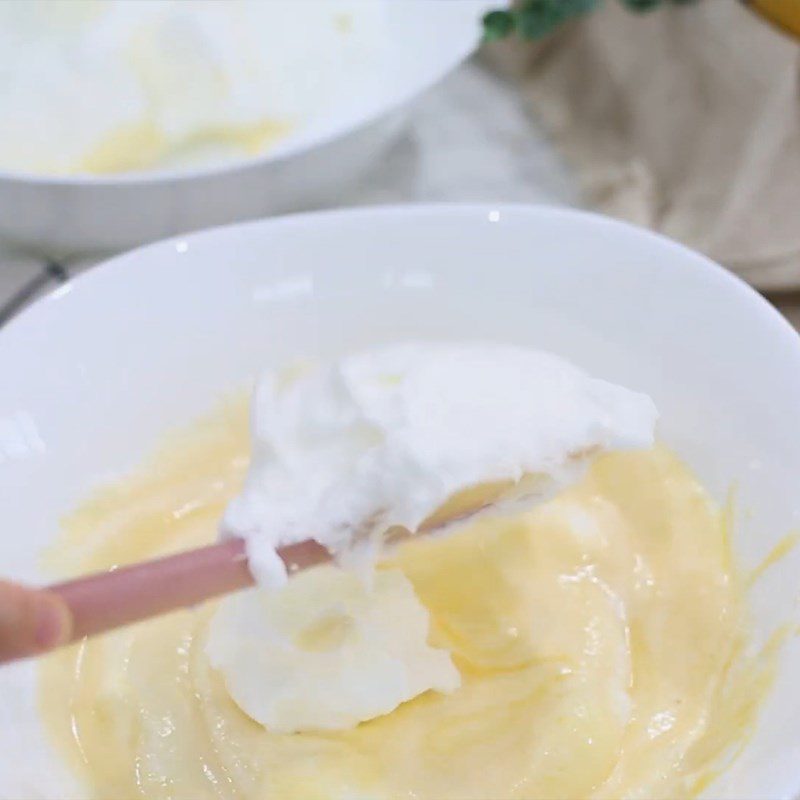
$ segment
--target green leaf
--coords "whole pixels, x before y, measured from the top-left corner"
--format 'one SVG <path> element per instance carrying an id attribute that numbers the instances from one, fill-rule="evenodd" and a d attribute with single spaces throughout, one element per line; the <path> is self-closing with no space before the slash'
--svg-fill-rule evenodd
<path id="1" fill-rule="evenodd" d="M 620 0 L 624 5 L 631 10 L 637 12 L 644 12 L 652 10 L 661 4 L 662 0 Z"/>
<path id="2" fill-rule="evenodd" d="M 573 5 L 573 14 L 577 15 L 580 14 L 587 13 L 595 9 L 600 4 L 601 0 L 574 0 Z"/>
<path id="3" fill-rule="evenodd" d="M 482 19 L 483 27 L 483 35 L 484 41 L 492 41 L 504 38 L 513 32 L 515 25 L 515 21 L 511 12 L 502 10 L 494 10 L 485 14 Z"/>
<path id="4" fill-rule="evenodd" d="M 520 35 L 526 38 L 537 39 L 550 33 L 569 19 L 591 11 L 599 4 L 600 0 L 524 0 L 515 13 L 516 21 L 516 27 Z"/>
<path id="5" fill-rule="evenodd" d="M 564 11 L 564 7 L 549 0 L 536 0 L 525 4 L 517 13 L 517 28 L 520 34 L 526 38 L 533 39 L 539 39 L 553 31 L 556 27 L 568 18 L 569 14 Z"/>
<path id="6" fill-rule="evenodd" d="M 591 12 L 601 4 L 602 0 L 520 0 L 517 5 L 505 10 L 499 9 L 488 12 L 483 18 L 483 41 L 492 41 L 504 38 L 515 32 L 522 37 L 528 39 L 539 39 L 549 34 L 571 18 Z M 679 5 L 689 4 L 696 0 L 618 0 L 622 5 L 635 12 L 648 12 L 667 2 Z"/>

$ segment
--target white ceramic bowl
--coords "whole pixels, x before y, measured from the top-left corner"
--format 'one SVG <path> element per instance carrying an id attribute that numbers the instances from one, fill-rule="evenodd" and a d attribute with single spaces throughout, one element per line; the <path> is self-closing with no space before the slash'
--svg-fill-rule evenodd
<path id="1" fill-rule="evenodd" d="M 421 206 L 328 212 L 282 218 L 214 230 L 156 244 L 116 258 L 35 304 L 0 333 L 0 492 L 3 514 L 0 561 L 6 574 L 35 579 L 35 553 L 55 535 L 59 518 L 97 482 L 136 465 L 167 431 L 204 412 L 230 390 L 245 385 L 264 364 L 342 351 L 400 338 L 488 338 L 547 348 L 576 361 L 597 375 L 652 394 L 662 413 L 660 436 L 686 458 L 720 500 L 736 482 L 741 516 L 735 540 L 745 565 L 753 565 L 797 523 L 800 510 L 800 339 L 777 312 L 743 283 L 703 257 L 653 234 L 596 216 L 571 211 L 529 207 Z M 789 643 L 757 733 L 731 769 L 709 790 L 710 797 L 793 798 L 800 788 L 800 648 L 796 639 Z M 58 772 L 35 724 L 30 664 L 0 671 L 0 797 L 29 797 L 25 790 Z M 771 569 L 752 595 L 756 626 L 762 637 L 780 623 L 795 619 L 800 553 L 795 552 Z"/>
<path id="2" fill-rule="evenodd" d="M 96 252 L 112 252 L 187 230 L 334 203 L 337 193 L 355 182 L 376 162 L 401 129 L 404 105 L 443 77 L 476 47 L 480 33 L 479 19 L 489 0 L 389 0 L 386 4 L 386 41 L 377 55 L 377 63 L 364 65 L 382 77 L 369 88 L 351 95 L 328 114 L 299 129 L 263 155 L 223 165 L 102 176 L 52 177 L 0 171 L 0 236 L 46 257 L 62 258 Z"/>

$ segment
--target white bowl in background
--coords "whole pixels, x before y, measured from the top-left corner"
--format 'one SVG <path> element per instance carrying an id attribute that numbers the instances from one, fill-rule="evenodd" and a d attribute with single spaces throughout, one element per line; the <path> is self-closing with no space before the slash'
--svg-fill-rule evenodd
<path id="1" fill-rule="evenodd" d="M 118 250 L 188 230 L 333 203 L 338 192 L 357 181 L 372 164 L 376 162 L 401 129 L 403 105 L 434 84 L 472 52 L 479 40 L 481 15 L 489 0 L 390 0 L 385 3 L 385 43 L 376 54 L 377 63 L 366 65 L 381 77 L 344 99 L 327 113 L 294 131 L 264 154 L 221 164 L 100 176 L 41 176 L 0 170 L 0 237 L 43 256 L 58 258 Z"/>
<path id="2" fill-rule="evenodd" d="M 152 245 L 111 260 L 35 304 L 0 333 L 0 494 L 3 516 L 0 561 L 6 574 L 35 580 L 36 553 L 56 535 L 60 518 L 98 482 L 135 466 L 170 430 L 209 410 L 223 395 L 247 384 L 264 365 L 408 338 L 486 338 L 548 349 L 574 360 L 594 374 L 652 394 L 661 411 L 660 436 L 686 458 L 720 501 L 735 482 L 741 516 L 734 535 L 743 564 L 753 566 L 798 522 L 800 511 L 800 339 L 778 313 L 744 283 L 703 257 L 659 236 L 601 217 L 567 210 L 506 206 L 410 206 L 306 214 L 222 228 Z M 736 763 L 708 790 L 708 797 L 794 798 L 800 787 L 800 647 L 796 637 L 786 646 L 774 688 L 765 705 L 757 731 Z M 0 797 L 26 796 L 49 775 L 55 796 L 64 796 L 63 775 L 36 722 L 31 664 L 0 669 Z M 800 554 L 795 551 L 769 571 L 751 595 L 758 637 L 795 618 Z"/>

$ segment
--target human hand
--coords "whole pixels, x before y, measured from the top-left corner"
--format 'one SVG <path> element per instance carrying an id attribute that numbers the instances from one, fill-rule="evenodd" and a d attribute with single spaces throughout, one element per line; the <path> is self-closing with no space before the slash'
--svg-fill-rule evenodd
<path id="1" fill-rule="evenodd" d="M 63 600 L 55 594 L 5 581 L 0 581 L 0 663 L 43 653 L 69 640 L 72 627 L 72 620 L 70 612 Z"/>

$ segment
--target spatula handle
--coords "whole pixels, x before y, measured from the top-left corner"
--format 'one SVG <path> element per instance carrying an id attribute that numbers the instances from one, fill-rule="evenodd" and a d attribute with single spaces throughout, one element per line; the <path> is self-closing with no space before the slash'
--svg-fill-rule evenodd
<path id="1" fill-rule="evenodd" d="M 232 539 L 221 543 L 68 581 L 47 588 L 65 600 L 73 615 L 73 641 L 165 613 L 197 604 L 205 600 L 245 588 L 254 584 L 243 539 Z M 309 540 L 280 549 L 278 553 L 291 572 L 330 560 L 330 553 L 316 542 Z"/>

